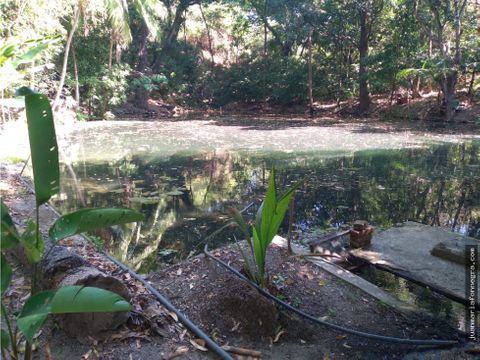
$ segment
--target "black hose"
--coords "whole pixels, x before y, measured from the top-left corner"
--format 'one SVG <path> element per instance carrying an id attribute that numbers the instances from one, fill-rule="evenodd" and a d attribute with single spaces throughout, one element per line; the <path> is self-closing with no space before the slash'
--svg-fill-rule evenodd
<path id="1" fill-rule="evenodd" d="M 142 283 L 157 299 L 166 309 L 176 314 L 180 322 L 186 326 L 191 331 L 205 342 L 208 347 L 222 359 L 227 360 L 233 360 L 233 358 L 223 349 L 206 334 L 185 316 L 182 312 L 169 302 L 169 300 L 162 295 L 154 288 L 134 271 L 108 254 L 103 251 L 100 251 L 103 255 L 118 266 L 123 270 L 126 271 L 133 277 Z M 34 190 L 28 182 L 20 176 L 18 177 L 33 194 Z M 53 211 L 58 216 L 62 215 L 50 204 L 45 204 L 47 208 Z M 90 241 L 89 237 L 85 235 L 81 235 L 84 237 L 89 241 Z"/>
<path id="2" fill-rule="evenodd" d="M 186 317 L 183 313 L 172 304 L 154 288 L 138 275 L 138 274 L 128 267 L 114 258 L 104 252 L 103 251 L 103 255 L 113 262 L 118 266 L 124 270 L 129 272 L 132 276 L 143 284 L 158 300 L 164 307 L 170 311 L 175 313 L 180 321 L 184 325 L 197 336 L 205 341 L 207 346 L 222 359 L 229 360 L 233 360 L 233 358 L 215 342 L 206 334 Z"/>
<path id="3" fill-rule="evenodd" d="M 348 328 L 321 320 L 298 309 L 272 295 L 257 284 L 250 280 L 238 271 L 211 254 L 208 250 L 208 244 L 206 244 L 204 250 L 205 255 L 212 259 L 231 272 L 251 286 L 255 288 L 259 293 L 300 316 L 316 323 L 339 331 L 345 333 L 380 341 L 404 344 L 419 345 L 446 346 L 452 346 L 458 344 L 458 341 L 452 340 L 419 340 L 404 338 L 399 338 L 379 335 L 364 332 Z"/>

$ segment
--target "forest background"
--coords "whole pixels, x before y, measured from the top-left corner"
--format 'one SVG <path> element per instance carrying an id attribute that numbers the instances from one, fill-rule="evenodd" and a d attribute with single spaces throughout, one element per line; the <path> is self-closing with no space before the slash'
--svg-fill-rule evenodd
<path id="1" fill-rule="evenodd" d="M 436 99 L 428 112 L 431 118 L 453 121 L 465 98 L 470 102 L 478 100 L 480 63 L 480 2 L 476 0 L 50 0 L 1 0 L 0 5 L 0 79 L 2 122 L 8 121 L 15 106 L 14 92 L 21 84 L 33 87 L 50 96 L 56 108 L 72 108 L 78 119 L 108 119 L 120 114 L 143 114 L 155 109 L 179 108 L 228 110 L 256 106 L 278 110 L 296 108 L 314 114 L 322 102 L 333 103 L 336 108 L 347 102 L 356 114 L 368 115 L 380 100 L 387 105 L 406 103 L 429 94 Z"/>

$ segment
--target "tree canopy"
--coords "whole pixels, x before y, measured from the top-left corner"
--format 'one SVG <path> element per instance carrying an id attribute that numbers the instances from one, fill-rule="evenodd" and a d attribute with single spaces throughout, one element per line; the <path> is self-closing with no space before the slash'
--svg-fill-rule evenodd
<path id="1" fill-rule="evenodd" d="M 480 7 L 472 0 L 157 0 L 77 0 L 33 1 L 7 0 L 0 4 L 2 18 L 0 52 L 0 77 L 2 81 L 2 98 L 9 98 L 20 84 L 33 86 L 55 98 L 57 106 L 64 105 L 72 98 L 76 108 L 91 116 L 101 117 L 115 107 L 129 101 L 138 109 L 149 110 L 149 98 L 180 106 L 221 108 L 233 104 L 270 104 L 284 106 L 313 104 L 313 100 L 342 102 L 350 99 L 356 104 L 358 113 L 368 114 L 372 108 L 372 96 L 380 95 L 391 102 L 411 99 L 432 91 L 438 93 L 437 114 L 448 121 L 453 120 L 459 103 L 457 94 L 460 90 L 471 96 L 478 95 L 479 84 L 477 77 L 480 67 Z"/>

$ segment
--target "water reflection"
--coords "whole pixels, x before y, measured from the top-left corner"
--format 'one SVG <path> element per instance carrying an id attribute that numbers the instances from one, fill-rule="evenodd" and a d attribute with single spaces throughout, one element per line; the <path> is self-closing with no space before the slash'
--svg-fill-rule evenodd
<path id="1" fill-rule="evenodd" d="M 419 286 L 409 281 L 386 272 L 378 270 L 369 265 L 358 268 L 355 272 L 364 278 L 380 287 L 388 292 L 393 294 L 401 300 L 417 307 L 425 310 L 437 318 L 441 318 L 448 322 L 449 324 L 462 331 L 466 331 L 465 326 L 465 307 L 458 303 L 454 302 L 439 294 L 431 291 L 430 289 Z"/>
<path id="2" fill-rule="evenodd" d="M 252 201 L 259 201 L 272 165 L 276 166 L 278 173 L 277 183 L 283 187 L 304 176 L 306 180 L 296 197 L 296 228 L 298 234 L 314 226 L 336 228 L 355 219 L 366 219 L 378 227 L 388 227 L 408 219 L 428 224 L 444 226 L 464 234 L 480 238 L 480 141 L 460 144 L 439 145 L 426 148 L 358 151 L 351 156 L 317 152 L 292 153 L 268 152 L 263 153 L 216 151 L 197 153 L 177 153 L 171 156 L 157 157 L 130 156 L 119 160 L 101 163 L 77 162 L 62 166 L 62 191 L 55 201 L 62 212 L 84 206 L 128 206 L 142 211 L 146 217 L 144 223 L 124 226 L 121 236 L 114 236 L 111 229 L 101 235 L 107 240 L 105 245 L 118 258 L 140 272 L 147 272 L 201 251 L 204 238 L 229 222 L 224 211 L 231 206 L 240 208 Z M 233 240 L 234 229 L 228 229 L 210 240 L 214 247 Z"/>

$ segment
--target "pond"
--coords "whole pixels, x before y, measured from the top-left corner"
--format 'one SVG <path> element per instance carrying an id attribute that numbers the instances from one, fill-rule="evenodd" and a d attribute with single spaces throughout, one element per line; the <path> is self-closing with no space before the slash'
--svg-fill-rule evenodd
<path id="1" fill-rule="evenodd" d="M 62 213 L 81 207 L 126 206 L 140 210 L 146 215 L 143 223 L 105 229 L 92 235 L 103 238 L 103 246 L 120 260 L 141 273 L 148 273 L 200 252 L 206 240 L 214 247 L 234 241 L 235 229 L 228 227 L 215 234 L 217 230 L 229 223 L 227 211 L 231 206 L 240 209 L 253 202 L 259 205 L 272 165 L 277 168 L 277 183 L 282 190 L 301 177 L 306 180 L 296 196 L 294 227 L 296 236 L 300 239 L 311 229 L 337 229 L 357 219 L 366 219 L 380 230 L 408 220 L 442 226 L 480 239 L 480 140 L 443 137 L 434 138 L 405 132 L 391 133 L 366 132 L 342 127 L 298 127 L 276 130 L 221 126 L 209 122 L 194 121 L 187 123 L 150 123 L 126 122 L 113 125 L 95 124 L 72 133 L 60 141 L 62 152 L 62 191 L 53 201 Z M 288 226 L 286 222 L 282 229 L 285 234 Z"/>

